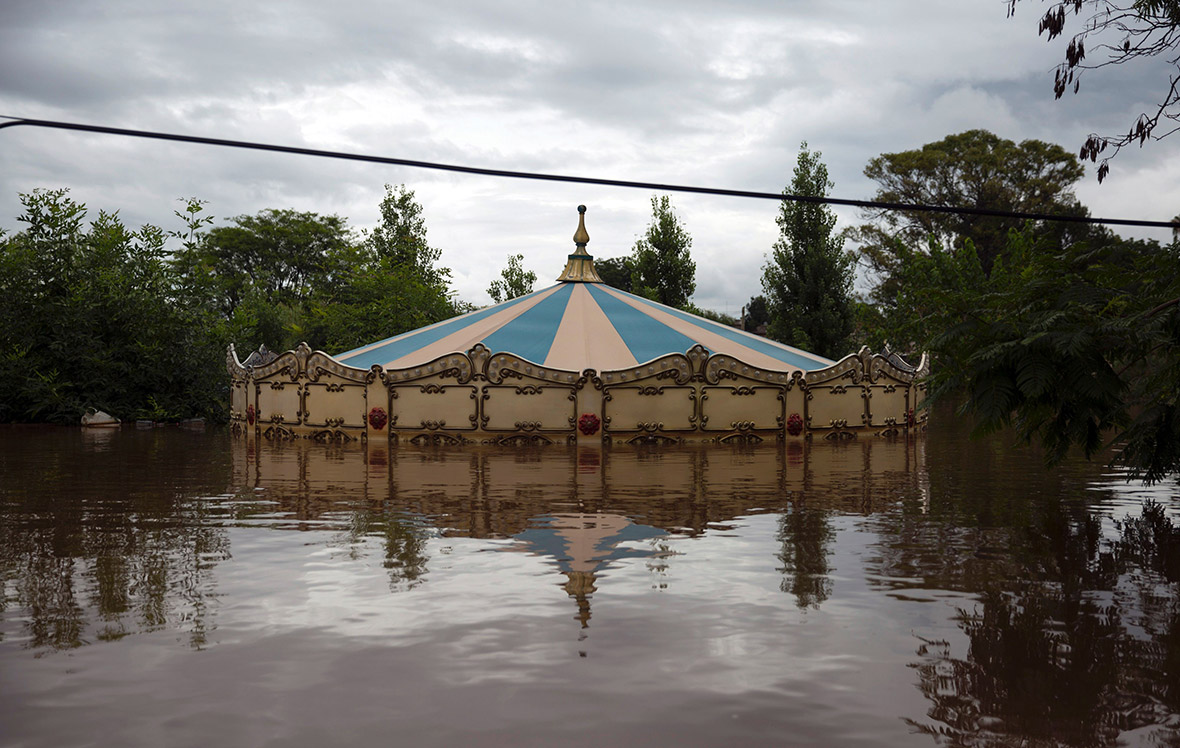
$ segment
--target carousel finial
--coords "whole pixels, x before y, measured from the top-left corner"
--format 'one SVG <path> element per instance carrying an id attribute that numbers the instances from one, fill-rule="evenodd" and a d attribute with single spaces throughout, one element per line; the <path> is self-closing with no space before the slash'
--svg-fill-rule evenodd
<path id="1" fill-rule="evenodd" d="M 584 223 L 584 217 L 587 209 L 585 205 L 579 205 L 577 208 L 579 215 L 579 222 L 578 227 L 573 237 L 573 239 L 579 251 L 584 252 L 585 246 L 589 240 L 589 236 Z"/>
<path id="2" fill-rule="evenodd" d="M 557 279 L 562 282 L 603 282 L 595 270 L 592 258 L 586 250 L 586 245 L 590 239 L 585 227 L 584 218 L 587 209 L 585 205 L 579 205 L 577 209 L 579 214 L 579 221 L 577 229 L 573 237 L 576 247 L 575 252 L 568 255 L 566 268 Z"/>

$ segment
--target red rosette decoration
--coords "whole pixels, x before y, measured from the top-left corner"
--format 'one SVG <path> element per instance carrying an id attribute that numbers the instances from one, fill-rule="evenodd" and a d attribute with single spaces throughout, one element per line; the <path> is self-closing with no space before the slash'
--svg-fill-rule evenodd
<path id="1" fill-rule="evenodd" d="M 380 407 L 374 407 L 369 411 L 367 419 L 369 426 L 378 431 L 382 430 L 388 422 L 388 417 L 386 411 Z"/>
<path id="2" fill-rule="evenodd" d="M 254 425 L 256 418 L 256 413 L 254 405 L 248 405 L 246 412 L 246 420 L 249 425 Z"/>
<path id="3" fill-rule="evenodd" d="M 595 414 L 587 413 L 581 416 L 578 422 L 578 427 L 582 434 L 587 436 L 591 436 L 597 433 L 600 427 L 600 420 Z"/>
<path id="4" fill-rule="evenodd" d="M 788 433 L 793 436 L 797 436 L 802 433 L 804 425 L 802 417 L 797 413 L 792 413 L 788 418 L 786 428 Z"/>
<path id="5" fill-rule="evenodd" d="M 906 416 L 906 421 L 907 427 L 913 427 L 916 423 L 916 418 L 915 413 L 913 409 L 908 409 Z"/>

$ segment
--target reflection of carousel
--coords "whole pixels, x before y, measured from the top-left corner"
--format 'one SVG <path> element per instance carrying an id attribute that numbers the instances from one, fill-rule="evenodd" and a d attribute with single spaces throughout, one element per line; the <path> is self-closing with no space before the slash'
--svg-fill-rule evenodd
<path id="1" fill-rule="evenodd" d="M 597 589 L 595 585 L 598 573 L 611 562 L 630 557 L 648 557 L 651 553 L 618 546 L 623 543 L 647 540 L 665 535 L 664 531 L 635 523 L 623 515 L 604 513 L 561 513 L 544 515 L 533 520 L 533 526 L 515 536 L 524 548 L 536 554 L 552 557 L 567 579 L 562 588 L 578 603 L 578 616 L 583 628 L 587 628 L 590 617 L 590 598 Z"/>
<path id="2" fill-rule="evenodd" d="M 863 433 L 890 435 L 921 426 L 926 358 L 915 368 L 894 354 L 874 355 L 865 348 L 836 362 L 612 288 L 602 282 L 586 249 L 585 208 L 580 205 L 576 249 L 553 287 L 334 356 L 302 346 L 278 356 L 252 354 L 245 366 L 230 347 L 226 360 L 232 383 L 231 419 L 234 432 L 278 441 L 306 437 L 324 441 L 385 440 L 422 444 L 598 442 L 675 443 L 687 441 L 752 442 L 811 438 L 844 439 Z"/>
<path id="3" fill-rule="evenodd" d="M 447 451 L 381 444 L 319 445 L 303 440 L 293 443 L 246 442 L 233 451 L 233 489 L 257 502 L 272 524 L 292 528 L 338 522 L 349 532 L 359 531 L 388 539 L 387 558 L 396 563 L 400 582 L 428 583 L 429 556 L 425 539 L 431 536 L 514 540 L 505 550 L 529 552 L 543 558 L 564 577 L 561 587 L 577 605 L 576 619 L 588 627 L 591 597 L 603 582 L 605 571 L 623 559 L 662 559 L 667 550 L 648 545 L 653 539 L 671 536 L 698 536 L 739 517 L 765 513 L 832 512 L 870 513 L 903 500 L 926 506 L 925 439 L 867 439 L 836 443 L 792 443 L 723 448 L 698 443 L 659 449 L 505 449 L 481 447 Z"/>

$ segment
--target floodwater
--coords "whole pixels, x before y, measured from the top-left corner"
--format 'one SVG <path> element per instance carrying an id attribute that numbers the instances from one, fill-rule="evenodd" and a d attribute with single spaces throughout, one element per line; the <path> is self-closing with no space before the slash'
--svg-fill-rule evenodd
<path id="1" fill-rule="evenodd" d="M 1180 488 L 1129 484 L 1101 465 L 1076 461 L 1047 472 L 1036 454 L 1001 437 L 971 442 L 947 411 L 923 438 L 780 446 L 595 449 L 408 448 L 245 443 L 218 431 L 0 427 L 0 746 L 404 745 L 409 746 L 1144 745 L 1180 743 Z"/>

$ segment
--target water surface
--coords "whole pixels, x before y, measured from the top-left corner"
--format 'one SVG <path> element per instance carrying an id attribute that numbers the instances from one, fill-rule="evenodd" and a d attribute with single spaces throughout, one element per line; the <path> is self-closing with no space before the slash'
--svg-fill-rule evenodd
<path id="1" fill-rule="evenodd" d="M 1047 472 L 1037 455 L 1004 439 L 968 442 L 948 412 L 925 438 L 779 446 L 636 449 L 438 449 L 245 443 L 218 431 L 0 428 L 0 745 L 790 745 L 1146 745 L 1180 743 L 1180 533 L 1172 525 L 1180 492 L 1174 484 L 1146 489 L 1081 460 Z"/>

